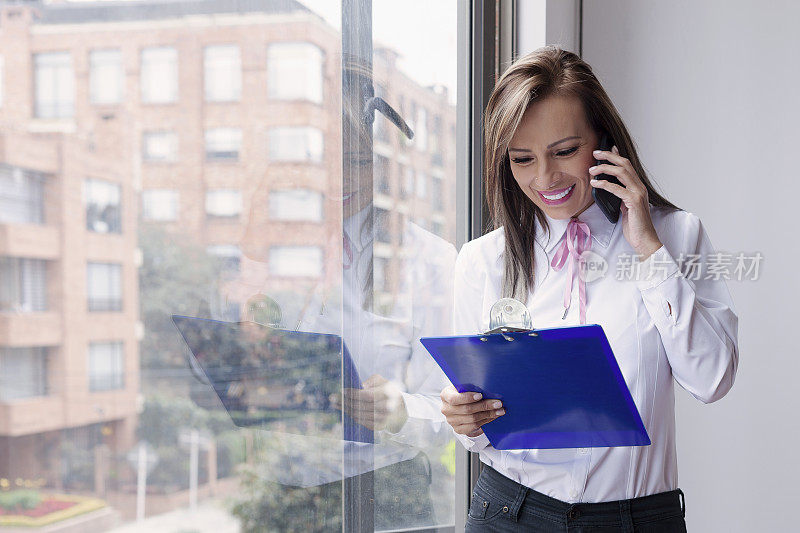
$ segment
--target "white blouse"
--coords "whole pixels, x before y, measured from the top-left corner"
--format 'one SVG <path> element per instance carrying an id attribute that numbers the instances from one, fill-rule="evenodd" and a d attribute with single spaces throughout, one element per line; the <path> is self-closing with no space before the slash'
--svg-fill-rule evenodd
<path id="1" fill-rule="evenodd" d="M 598 279 L 586 282 L 586 324 L 599 324 L 603 328 L 652 442 L 650 446 L 553 449 L 495 450 L 483 434 L 475 438 L 456 435 L 468 450 L 480 453 L 480 459 L 509 478 L 559 500 L 570 502 L 598 502 L 639 497 L 678 488 L 675 430 L 673 379 L 700 401 L 710 403 L 723 397 L 734 383 L 738 362 L 738 318 L 724 278 L 707 269 L 715 251 L 699 218 L 692 213 L 650 206 L 651 218 L 663 246 L 641 263 L 623 235 L 621 221 L 612 225 L 595 203 L 577 217 L 590 226 L 592 251 L 607 261 L 608 271 Z M 474 334 L 488 330 L 488 311 L 501 296 L 503 266 L 504 230 L 500 228 L 465 244 L 456 259 L 454 286 L 454 334 Z M 571 304 L 564 319 L 564 295 L 568 269 L 554 270 L 550 264 L 569 221 L 548 218 L 551 230 L 550 241 L 537 221 L 537 245 L 535 253 L 535 285 L 526 302 L 535 328 L 579 325 L 578 277 L 574 281 Z M 689 268 L 689 254 L 700 254 L 700 270 Z"/>

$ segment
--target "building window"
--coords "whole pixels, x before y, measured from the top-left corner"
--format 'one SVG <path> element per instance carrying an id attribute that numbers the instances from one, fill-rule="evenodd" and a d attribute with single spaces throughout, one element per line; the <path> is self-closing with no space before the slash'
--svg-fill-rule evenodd
<path id="1" fill-rule="evenodd" d="M 283 277 L 320 277 L 322 274 L 322 251 L 320 247 L 314 246 L 271 246 L 269 253 L 269 270 L 271 275 Z"/>
<path id="2" fill-rule="evenodd" d="M 142 219 L 148 221 L 158 221 L 163 222 L 170 221 L 174 221 L 178 219 L 179 205 L 179 199 L 178 192 L 174 190 L 164 189 L 150 189 L 142 192 Z"/>
<path id="3" fill-rule="evenodd" d="M 51 52 L 34 54 L 35 84 L 35 117 L 47 119 L 68 118 L 74 117 L 74 81 L 71 52 Z"/>
<path id="4" fill-rule="evenodd" d="M 443 179 L 433 176 L 431 178 L 431 200 L 432 208 L 437 211 L 441 211 L 444 209 L 443 196 Z"/>
<path id="5" fill-rule="evenodd" d="M 427 191 L 427 176 L 422 172 L 417 170 L 416 177 L 416 183 L 415 190 L 417 197 L 422 198 L 426 197 Z"/>
<path id="6" fill-rule="evenodd" d="M 431 134 L 429 138 L 429 147 L 432 154 L 432 164 L 439 166 L 442 166 L 443 162 L 443 156 L 442 151 L 443 147 L 442 138 L 443 134 L 442 121 L 442 117 L 439 115 L 435 115 L 433 121 L 433 126 Z"/>
<path id="7" fill-rule="evenodd" d="M 3 164 L 0 164 L 0 223 L 42 224 L 44 220 L 44 175 Z"/>
<path id="8" fill-rule="evenodd" d="M 401 165 L 400 186 L 400 195 L 401 199 L 406 199 L 409 195 L 413 194 L 415 177 L 414 174 L 414 169 L 409 166 Z"/>
<path id="9" fill-rule="evenodd" d="M 206 161 L 234 161 L 239 160 L 242 140 L 242 131 L 238 128 L 213 128 L 205 131 Z"/>
<path id="10" fill-rule="evenodd" d="M 141 50 L 141 70 L 140 74 L 141 90 L 141 99 L 143 103 L 171 103 L 177 101 L 178 95 L 178 61 L 177 50 L 172 47 L 149 47 Z"/>
<path id="11" fill-rule="evenodd" d="M 178 138 L 176 132 L 160 131 L 154 131 L 143 133 L 142 151 L 142 156 L 144 160 L 152 162 L 172 162 L 177 160 L 178 146 Z"/>
<path id="12" fill-rule="evenodd" d="M 391 224 L 390 213 L 386 209 L 380 208 L 374 208 L 374 223 L 375 237 L 378 242 L 391 243 Z"/>
<path id="13" fill-rule="evenodd" d="M 87 270 L 87 288 L 88 310 L 92 312 L 117 311 L 122 311 L 122 286 L 121 273 L 122 269 L 120 264 L 110 263 L 89 262 Z"/>
<path id="14" fill-rule="evenodd" d="M 298 221 L 321 222 L 323 217 L 323 202 L 321 193 L 305 189 L 293 189 L 291 190 L 275 190 L 270 192 L 269 199 L 269 215 L 272 220 L 289 221 Z"/>
<path id="15" fill-rule="evenodd" d="M 427 112 L 425 108 L 421 106 L 416 108 L 415 131 L 416 146 L 421 151 L 425 151 L 427 148 Z"/>
<path id="16" fill-rule="evenodd" d="M 90 342 L 88 349 L 88 368 L 89 390 L 93 392 L 124 389 L 124 364 L 123 341 L 115 342 Z"/>
<path id="17" fill-rule="evenodd" d="M 241 214 L 242 208 L 242 199 L 240 190 L 230 189 L 216 189 L 207 191 L 205 204 L 207 217 L 232 218 L 237 217 Z"/>
<path id="18" fill-rule="evenodd" d="M 121 233 L 121 185 L 97 179 L 87 179 L 84 183 L 84 202 L 86 210 L 86 226 L 87 230 L 99 233 Z"/>
<path id="19" fill-rule="evenodd" d="M 205 99 L 209 102 L 218 102 L 239 101 L 241 97 L 242 75 L 240 49 L 236 44 L 206 46 L 204 50 L 204 77 Z"/>
<path id="20" fill-rule="evenodd" d="M 124 91 L 124 74 L 122 62 L 122 55 L 120 50 L 95 50 L 90 52 L 90 101 L 94 104 L 116 104 L 122 102 Z"/>
<path id="21" fill-rule="evenodd" d="M 272 162 L 310 162 L 321 163 L 323 156 L 323 135 L 321 130 L 313 127 L 299 126 L 295 127 L 281 127 L 269 129 L 269 157 Z"/>
<path id="22" fill-rule="evenodd" d="M 48 395 L 48 347 L 1 347 L 0 352 L 0 401 L 8 401 Z"/>
<path id="23" fill-rule="evenodd" d="M 377 192 L 383 194 L 390 194 L 390 163 L 388 158 L 376 154 L 374 156 L 373 173 Z"/>
<path id="24" fill-rule="evenodd" d="M 374 257 L 374 287 L 376 291 L 385 292 L 391 292 L 392 288 L 391 285 L 390 268 L 389 259 L 384 257 Z"/>
<path id="25" fill-rule="evenodd" d="M 267 59 L 268 97 L 272 99 L 289 100 L 299 99 L 321 104 L 323 97 L 323 51 L 314 44 L 298 42 L 287 42 L 285 43 L 273 43 L 268 46 Z"/>
<path id="26" fill-rule="evenodd" d="M 221 271 L 225 274 L 235 274 L 240 272 L 241 264 L 241 258 L 242 254 L 241 250 L 238 246 L 225 244 L 221 245 L 212 245 L 207 247 L 206 250 L 207 254 L 217 258 L 220 262 Z"/>
<path id="27" fill-rule="evenodd" d="M 47 262 L 41 259 L 10 257 L 0 257 L 0 311 L 23 312 L 38 312 L 47 310 Z"/>

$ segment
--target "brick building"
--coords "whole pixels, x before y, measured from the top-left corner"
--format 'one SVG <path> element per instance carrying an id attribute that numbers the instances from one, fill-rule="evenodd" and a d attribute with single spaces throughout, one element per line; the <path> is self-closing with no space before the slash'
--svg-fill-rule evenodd
<path id="1" fill-rule="evenodd" d="M 194 0 L 120 4 L 88 3 L 34 3 L 0 6 L 0 204 L 0 356 L 0 476 L 44 477 L 58 485 L 58 448 L 65 443 L 89 448 L 102 441 L 120 453 L 134 442 L 140 375 L 139 341 L 146 333 L 139 320 L 138 227 L 145 222 L 188 237 L 211 255 L 223 257 L 236 284 L 256 290 L 288 288 L 341 277 L 341 35 L 321 18 L 295 1 Z M 397 53 L 376 44 L 373 70 L 376 92 L 396 108 L 416 132 L 411 143 L 378 114 L 375 121 L 374 200 L 377 215 L 389 221 L 374 245 L 377 301 L 388 304 L 397 285 L 395 260 L 401 216 L 452 242 L 455 180 L 455 110 L 442 87 L 423 87 L 397 69 Z M 225 301 L 228 318 L 245 318 L 245 300 Z"/>

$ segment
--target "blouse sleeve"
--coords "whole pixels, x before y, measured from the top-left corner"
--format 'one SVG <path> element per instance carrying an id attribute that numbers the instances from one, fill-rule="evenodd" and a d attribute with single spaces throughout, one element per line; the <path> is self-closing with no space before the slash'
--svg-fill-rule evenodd
<path id="1" fill-rule="evenodd" d="M 473 253 L 474 241 L 464 244 L 456 259 L 454 270 L 453 301 L 453 331 L 455 335 L 473 335 L 481 332 L 482 293 L 481 282 L 483 278 L 477 268 L 477 259 Z M 456 437 L 468 451 L 478 452 L 490 445 L 488 438 L 483 433 L 476 437 L 469 437 L 465 435 L 455 433 Z"/>
<path id="2" fill-rule="evenodd" d="M 641 263 L 637 283 L 645 305 L 660 334 L 674 378 L 685 390 L 704 403 L 711 403 L 723 397 L 732 387 L 738 367 L 738 317 L 724 277 L 706 271 L 715 251 L 699 218 L 690 212 L 675 212 L 683 216 L 682 223 L 665 229 L 678 233 L 676 244 L 669 249 L 664 245 Z M 688 268 L 691 263 L 679 265 L 693 256 L 700 268 Z"/>

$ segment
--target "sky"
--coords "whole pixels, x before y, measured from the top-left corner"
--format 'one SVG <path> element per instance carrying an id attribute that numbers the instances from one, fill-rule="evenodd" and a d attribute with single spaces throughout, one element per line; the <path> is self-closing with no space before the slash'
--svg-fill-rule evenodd
<path id="1" fill-rule="evenodd" d="M 421 85 L 443 84 L 448 88 L 451 105 L 455 104 L 457 73 L 457 0 L 373 0 L 373 40 L 399 52 L 398 68 Z M 336 0 L 297 0 L 324 18 L 338 31 L 341 27 L 341 2 Z"/>

